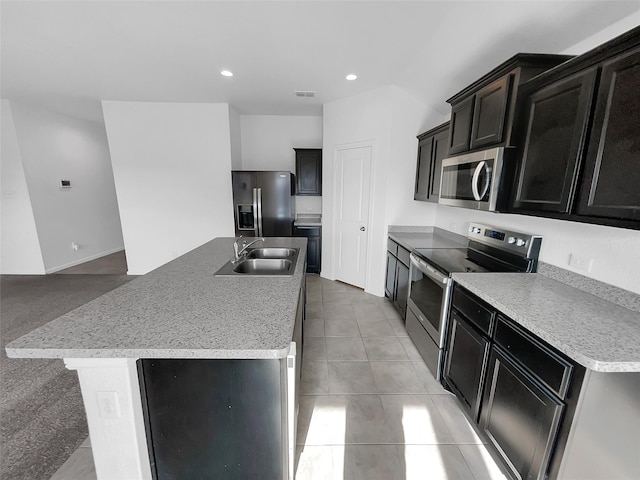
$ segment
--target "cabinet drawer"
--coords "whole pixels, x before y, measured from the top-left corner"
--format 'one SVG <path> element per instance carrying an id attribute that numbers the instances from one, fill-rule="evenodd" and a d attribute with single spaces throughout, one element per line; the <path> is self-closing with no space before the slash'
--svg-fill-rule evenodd
<path id="1" fill-rule="evenodd" d="M 519 327 L 499 314 L 494 339 L 495 343 L 511 354 L 521 364 L 551 390 L 562 399 L 565 398 L 570 382 L 573 366 L 566 360 Z"/>
<path id="2" fill-rule="evenodd" d="M 296 236 L 307 237 L 319 237 L 320 233 L 321 227 L 314 227 L 296 226 L 295 228 L 296 234 Z"/>
<path id="3" fill-rule="evenodd" d="M 405 266 L 409 267 L 410 265 L 410 252 L 404 248 L 400 246 L 398 246 L 397 251 L 397 257 Z"/>
<path id="4" fill-rule="evenodd" d="M 387 250 L 393 255 L 397 257 L 398 251 L 398 244 L 389 238 L 388 239 L 387 246 Z"/>
<path id="5" fill-rule="evenodd" d="M 488 336 L 492 335 L 495 312 L 492 310 L 481 301 L 459 286 L 456 286 L 453 297 L 452 303 L 452 307 L 465 316 L 467 320 L 473 324 Z"/>

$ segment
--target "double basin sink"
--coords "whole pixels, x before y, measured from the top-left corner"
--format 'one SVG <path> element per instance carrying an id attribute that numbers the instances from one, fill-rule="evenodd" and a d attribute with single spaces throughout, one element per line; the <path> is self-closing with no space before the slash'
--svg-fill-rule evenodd
<path id="1" fill-rule="evenodd" d="M 248 249 L 246 254 L 242 256 L 237 260 L 231 260 L 221 267 L 214 275 L 293 275 L 299 251 L 299 248 L 268 247 Z"/>

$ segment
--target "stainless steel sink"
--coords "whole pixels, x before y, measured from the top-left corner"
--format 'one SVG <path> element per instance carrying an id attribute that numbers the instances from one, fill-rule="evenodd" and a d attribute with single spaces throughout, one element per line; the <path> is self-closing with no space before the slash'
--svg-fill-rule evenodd
<path id="1" fill-rule="evenodd" d="M 262 258 L 254 259 L 246 258 L 248 259 L 241 260 L 233 270 L 235 273 L 246 274 L 262 275 L 285 274 L 292 273 L 294 265 L 290 260 L 270 258 Z"/>
<path id="2" fill-rule="evenodd" d="M 296 255 L 297 251 L 296 249 L 290 248 L 263 247 L 261 248 L 255 248 L 250 250 L 246 256 L 247 258 L 252 259 L 288 259 L 292 258 Z"/>
<path id="3" fill-rule="evenodd" d="M 223 265 L 214 275 L 239 276 L 237 275 L 256 276 L 270 276 L 291 275 L 294 273 L 299 250 L 298 248 L 274 247 L 264 247 L 249 250 L 247 254 L 236 261 L 232 260 Z"/>

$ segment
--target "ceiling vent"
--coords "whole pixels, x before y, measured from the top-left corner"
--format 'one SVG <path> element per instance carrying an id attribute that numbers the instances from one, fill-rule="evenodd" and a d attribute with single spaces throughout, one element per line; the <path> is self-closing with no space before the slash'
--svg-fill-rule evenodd
<path id="1" fill-rule="evenodd" d="M 296 91 L 294 92 L 297 97 L 313 97 L 315 96 L 317 92 L 315 91 Z"/>

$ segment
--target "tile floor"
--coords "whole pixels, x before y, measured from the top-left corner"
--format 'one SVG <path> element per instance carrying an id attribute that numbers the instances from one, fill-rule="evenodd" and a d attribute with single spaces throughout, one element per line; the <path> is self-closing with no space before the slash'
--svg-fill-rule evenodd
<path id="1" fill-rule="evenodd" d="M 331 479 L 350 480 L 363 479 L 496 480 L 505 478 L 462 413 L 455 398 L 443 389 L 430 373 L 406 332 L 402 317 L 388 300 L 370 295 L 357 288 L 308 275 L 307 290 L 307 309 L 297 444 L 297 480 Z"/>
<path id="2" fill-rule="evenodd" d="M 370 295 L 356 288 L 309 274 L 307 284 L 307 309 L 296 458 L 297 466 L 296 480 L 378 480 L 425 480 L 506 480 L 494 462 L 457 405 L 457 400 L 436 382 L 407 335 L 400 315 L 388 300 Z M 72 456 L 50 480 L 90 480 L 96 478 L 88 440 Z"/>

